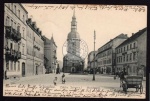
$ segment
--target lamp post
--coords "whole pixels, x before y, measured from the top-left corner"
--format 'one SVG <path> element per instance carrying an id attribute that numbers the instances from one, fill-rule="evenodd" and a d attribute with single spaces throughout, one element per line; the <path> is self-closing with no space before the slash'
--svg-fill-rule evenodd
<path id="1" fill-rule="evenodd" d="M 93 63 L 94 61 L 93 73 L 93 81 L 95 81 L 95 45 L 96 33 L 94 29 L 94 56 Z"/>

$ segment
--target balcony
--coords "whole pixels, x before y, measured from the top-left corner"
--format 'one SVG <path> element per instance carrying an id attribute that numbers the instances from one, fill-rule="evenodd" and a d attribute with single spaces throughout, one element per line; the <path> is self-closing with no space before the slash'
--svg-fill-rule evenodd
<path id="1" fill-rule="evenodd" d="M 6 52 L 5 57 L 6 55 L 6 60 L 9 60 L 10 58 L 10 50 L 7 46 L 6 48 Z"/>
<path id="2" fill-rule="evenodd" d="M 21 34 L 18 30 L 17 32 L 17 36 L 16 41 L 20 41 L 21 39 Z"/>
<path id="3" fill-rule="evenodd" d="M 16 51 L 12 49 L 7 48 L 6 51 L 6 60 L 11 60 L 16 61 L 21 58 L 21 52 Z"/>
<path id="4" fill-rule="evenodd" d="M 10 26 L 6 26 L 6 38 L 11 39 L 12 39 L 18 42 L 19 41 L 21 40 L 21 33 Z"/>
<path id="5" fill-rule="evenodd" d="M 5 37 L 11 39 L 12 37 L 13 32 L 13 28 L 10 26 L 6 26 L 6 33 Z"/>
<path id="6" fill-rule="evenodd" d="M 17 52 L 17 58 L 20 59 L 21 59 L 21 52 Z"/>
<path id="7" fill-rule="evenodd" d="M 12 35 L 12 39 L 14 39 L 15 40 L 17 36 L 17 31 L 16 30 L 12 28 L 12 33 L 13 31 Z"/>

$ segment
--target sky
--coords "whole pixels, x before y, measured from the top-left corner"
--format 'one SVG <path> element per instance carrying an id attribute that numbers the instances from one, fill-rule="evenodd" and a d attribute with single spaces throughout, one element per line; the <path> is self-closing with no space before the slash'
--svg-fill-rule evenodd
<path id="1" fill-rule="evenodd" d="M 73 14 L 74 9 L 73 11 L 70 7 L 75 7 L 75 14 L 77 22 L 77 31 L 79 34 L 81 39 L 84 40 L 88 47 L 88 52 L 90 52 L 94 50 L 94 37 L 93 39 L 94 33 L 94 29 L 96 32 L 96 39 L 95 50 L 96 50 L 102 46 L 110 40 L 122 33 L 127 34 L 129 38 L 133 33 L 135 33 L 144 28 L 147 26 L 147 8 L 148 7 L 144 6 L 145 10 L 145 12 L 141 11 L 141 12 L 136 11 L 136 12 L 131 9 L 130 9 L 126 11 L 111 9 L 99 9 L 95 10 L 85 9 L 80 9 L 77 7 L 84 7 L 87 5 L 72 5 L 62 4 L 65 6 L 69 6 L 67 9 L 58 9 L 56 8 L 61 6 L 59 5 L 61 4 L 22 4 L 27 11 L 28 13 L 28 17 L 33 19 L 31 20 L 36 22 L 38 28 L 42 31 L 42 35 L 46 36 L 47 38 L 51 39 L 52 35 L 57 46 L 57 59 L 63 61 L 63 56 L 62 48 L 67 38 L 68 33 L 71 31 L 71 22 Z M 52 6 L 57 9 L 54 10 L 50 7 Z M 86 66 L 87 64 L 87 57 L 85 60 Z M 35 6 L 37 6 L 40 8 L 35 9 Z M 49 6 L 48 10 L 45 8 Z"/>

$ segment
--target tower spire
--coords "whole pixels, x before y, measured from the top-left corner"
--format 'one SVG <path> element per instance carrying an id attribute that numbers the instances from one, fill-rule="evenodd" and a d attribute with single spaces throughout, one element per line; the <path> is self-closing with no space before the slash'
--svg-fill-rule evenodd
<path id="1" fill-rule="evenodd" d="M 72 31 L 76 31 L 77 29 L 77 24 L 75 14 L 75 7 L 74 9 L 72 19 L 71 25 L 71 29 Z"/>
<path id="2" fill-rule="evenodd" d="M 74 7 L 73 17 L 75 17 L 75 9 Z"/>

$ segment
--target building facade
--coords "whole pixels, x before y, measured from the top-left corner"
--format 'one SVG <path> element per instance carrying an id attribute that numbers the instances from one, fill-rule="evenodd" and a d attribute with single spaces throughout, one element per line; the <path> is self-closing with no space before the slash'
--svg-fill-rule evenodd
<path id="1" fill-rule="evenodd" d="M 126 73 L 124 74 L 133 75 L 138 75 L 140 71 L 141 73 L 142 71 L 142 75 L 146 76 L 146 56 L 147 50 L 146 52 L 147 48 L 147 29 L 145 28 L 143 29 L 138 32 L 134 34 L 132 34 L 132 36 L 125 41 L 116 48 L 116 66 L 115 70 L 116 72 L 118 71 L 122 71 L 122 70 Z"/>
<path id="2" fill-rule="evenodd" d="M 91 70 L 93 70 L 94 67 L 97 70 L 97 58 L 96 58 L 97 51 L 94 52 L 94 51 L 92 51 L 88 54 L 88 66 L 87 66 L 87 70 L 90 72 Z M 94 64 L 94 55 L 95 55 L 95 64 Z M 95 66 L 94 66 L 95 65 Z"/>
<path id="3" fill-rule="evenodd" d="M 67 39 L 67 53 L 63 58 L 63 72 L 71 73 L 72 72 L 82 72 L 84 67 L 84 60 L 81 58 L 80 53 L 80 37 L 78 32 L 77 31 L 77 23 L 75 15 L 75 11 L 74 14 L 72 18 L 71 27 L 71 32 L 68 34 Z"/>
<path id="4" fill-rule="evenodd" d="M 4 77 L 10 78 L 8 77 L 10 76 L 24 76 L 24 70 L 26 67 L 26 25 L 26 20 L 28 16 L 28 13 L 23 6 L 19 3 L 5 3 L 4 6 L 4 54 L 3 59 L 4 65 L 4 69 L 3 74 L 4 72 Z"/>
<path id="5" fill-rule="evenodd" d="M 36 25 L 36 22 L 33 22 L 31 18 L 30 18 L 26 21 L 27 25 L 27 57 L 26 61 L 27 63 L 27 67 L 25 69 L 25 74 L 24 74 L 25 76 L 36 75 L 45 73 L 44 60 L 44 40 L 42 36 L 42 33 Z"/>
<path id="6" fill-rule="evenodd" d="M 115 54 L 115 48 L 118 46 L 128 38 L 127 35 L 128 34 L 121 34 L 119 35 L 113 39 L 112 39 L 101 47 L 99 48 L 96 56 L 97 58 L 97 67 L 98 67 L 100 71 L 99 72 L 103 74 L 114 74 L 115 72 L 115 57 L 116 59 Z"/>
<path id="7" fill-rule="evenodd" d="M 56 45 L 52 35 L 51 39 L 46 38 L 48 37 L 43 36 L 44 40 L 44 55 L 47 59 L 48 60 L 47 63 L 45 59 L 46 65 L 45 64 L 46 72 L 47 73 L 55 73 L 56 71 L 57 66 L 58 62 L 57 61 L 57 45 Z"/>

